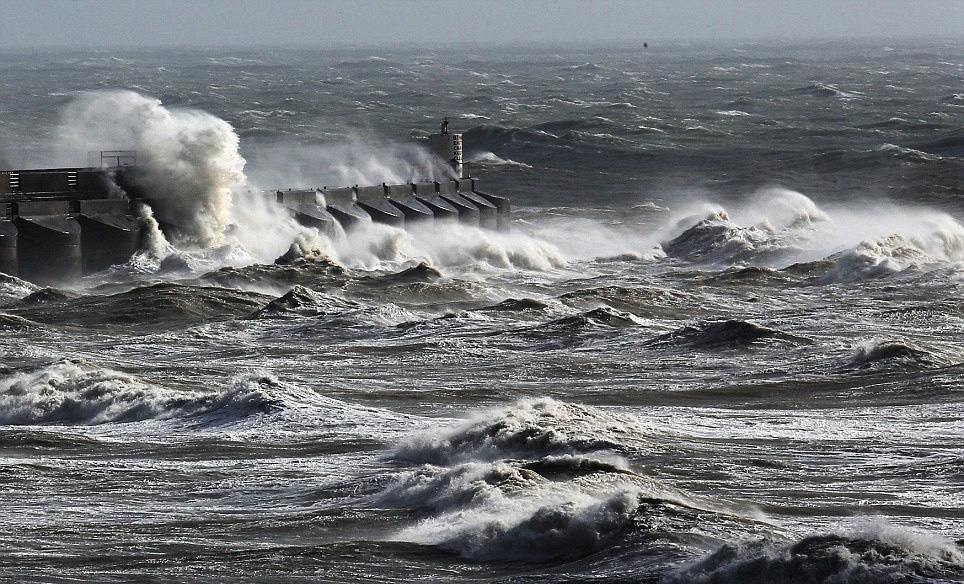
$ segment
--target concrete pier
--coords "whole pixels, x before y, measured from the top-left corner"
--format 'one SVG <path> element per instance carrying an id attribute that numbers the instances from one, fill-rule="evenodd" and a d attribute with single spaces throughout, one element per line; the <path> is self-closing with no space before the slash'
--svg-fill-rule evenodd
<path id="1" fill-rule="evenodd" d="M 326 188 L 321 191 L 326 204 L 326 209 L 341 225 L 345 229 L 350 229 L 362 223 L 371 221 L 371 217 L 361 208 L 356 203 L 357 196 L 353 187 L 341 187 L 339 188 Z"/>
<path id="2" fill-rule="evenodd" d="M 460 191 L 458 194 L 464 199 L 475 205 L 479 212 L 479 225 L 482 227 L 495 230 L 498 226 L 498 211 L 495 205 L 494 205 L 484 198 L 471 191 Z"/>
<path id="3" fill-rule="evenodd" d="M 414 198 L 421 203 L 431 211 L 436 221 L 456 220 L 458 217 L 458 210 L 448 202 L 441 198 L 438 192 L 439 183 L 433 181 L 431 182 L 414 183 L 412 186 L 414 194 Z"/>
<path id="4" fill-rule="evenodd" d="M 133 212 L 133 204 L 165 204 L 162 200 L 154 201 L 144 168 L 137 165 L 136 151 L 101 151 L 99 167 L 75 168 L 0 170 L 0 272 L 47 284 L 56 284 L 127 262 L 142 246 L 142 224 Z M 480 191 L 478 179 L 465 176 L 462 134 L 450 132 L 447 119 L 442 122 L 439 133 L 430 136 L 429 145 L 433 153 L 450 166 L 450 175 L 458 178 L 366 186 L 309 188 L 278 190 L 264 193 L 297 221 L 331 236 L 373 221 L 402 228 L 435 222 L 459 222 L 488 229 L 509 230 L 511 205 L 508 198 Z M 161 229 L 170 235 L 179 225 L 160 224 Z M 157 180 L 155 168 L 152 180 Z"/>
<path id="5" fill-rule="evenodd" d="M 83 258 L 81 250 L 81 226 L 76 218 L 68 215 L 69 203 L 65 201 L 38 201 L 16 203 L 16 216 L 14 222 L 18 231 L 18 277 L 41 284 L 55 284 L 78 278 L 83 274 Z"/>
<path id="6" fill-rule="evenodd" d="M 142 224 L 132 211 L 134 202 L 161 205 L 166 202 L 154 199 L 143 168 L 137 165 L 136 151 L 102 151 L 99 167 L 0 171 L 0 271 L 44 284 L 56 284 L 127 262 L 142 246 Z M 480 191 L 478 180 L 464 175 L 462 134 L 449 132 L 447 120 L 442 123 L 440 133 L 432 136 L 429 144 L 435 154 L 450 165 L 453 178 L 367 186 L 306 188 L 271 191 L 264 194 L 299 223 L 331 236 L 375 222 L 401 228 L 436 222 L 458 222 L 487 229 L 509 230 L 511 206 L 507 198 Z M 179 225 L 159 224 L 168 235 L 177 232 Z"/>
<path id="7" fill-rule="evenodd" d="M 0 271 L 42 284 L 58 284 L 126 262 L 141 247 L 142 225 L 131 213 L 131 201 L 119 192 L 110 173 L 102 168 L 62 168 L 0 171 Z"/>
<path id="8" fill-rule="evenodd" d="M 83 274 L 91 274 L 106 269 L 113 265 L 126 263 L 141 247 L 142 230 L 140 222 L 129 214 L 129 202 L 123 199 L 106 199 L 104 200 L 79 200 L 79 213 L 76 218 L 81 228 L 81 252 Z"/>
<path id="9" fill-rule="evenodd" d="M 415 185 L 409 184 L 403 185 L 386 185 L 386 192 L 392 205 L 399 209 L 404 215 L 406 225 L 412 225 L 421 221 L 425 221 L 434 219 L 434 212 L 415 197 Z"/>
<path id="10" fill-rule="evenodd" d="M 29 171 L 0 171 L 0 271 L 43 284 L 55 284 L 104 270 L 113 265 L 125 263 L 141 246 L 142 224 L 132 213 L 132 199 L 122 196 L 116 184 L 131 185 L 131 191 L 146 196 L 136 183 L 137 168 L 117 169 L 60 169 Z M 477 179 L 464 178 L 399 184 L 278 190 L 268 194 L 299 222 L 331 236 L 343 230 L 349 231 L 361 224 L 374 221 L 402 228 L 428 222 L 457 220 L 463 223 L 490 229 L 508 229 L 510 206 L 507 198 L 479 191 Z"/>
<path id="11" fill-rule="evenodd" d="M 507 198 L 477 191 L 478 179 L 451 179 L 442 181 L 429 181 L 406 184 L 386 184 L 370 186 L 340 187 L 324 187 L 318 190 L 299 190 L 277 191 L 278 201 L 294 211 L 299 221 L 308 226 L 317 226 L 317 211 L 305 212 L 306 206 L 313 205 L 319 210 L 325 211 L 346 230 L 350 230 L 362 222 L 372 221 L 400 227 L 411 226 L 423 221 L 444 221 L 457 219 L 462 223 L 491 229 L 508 230 L 510 223 L 510 204 Z M 314 203 L 317 194 L 324 203 Z M 311 198 L 311 204 L 305 197 Z"/>
<path id="12" fill-rule="evenodd" d="M 356 199 L 356 204 L 367 213 L 373 221 L 403 228 L 405 221 L 405 217 L 402 211 L 387 199 L 387 189 L 384 184 L 379 186 L 355 187 Z"/>
<path id="13" fill-rule="evenodd" d="M 0 272 L 15 276 L 19 276 L 18 249 L 18 239 L 19 231 L 13 221 L 9 220 L 0 220 Z"/>
<path id="14" fill-rule="evenodd" d="M 320 232 L 330 236 L 334 235 L 338 229 L 338 221 L 327 209 L 324 203 L 324 195 L 316 189 L 303 189 L 293 190 L 289 189 L 285 191 L 276 191 L 276 200 L 292 212 L 298 222 L 309 227 L 317 228 Z"/>

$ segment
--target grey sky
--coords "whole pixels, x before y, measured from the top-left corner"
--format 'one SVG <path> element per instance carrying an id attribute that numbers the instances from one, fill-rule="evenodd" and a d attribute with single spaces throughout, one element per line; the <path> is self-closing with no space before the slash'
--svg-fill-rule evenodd
<path id="1" fill-rule="evenodd" d="M 964 0 L 644 0 L 632 1 L 508 0 L 502 1 L 326 0 L 0 0 L 0 48 L 55 46 L 105 48 L 131 46 L 282 44 L 347 44 L 426 45 L 451 42 L 488 43 L 559 42 L 597 43 L 654 40 L 849 38 L 964 37 Z"/>

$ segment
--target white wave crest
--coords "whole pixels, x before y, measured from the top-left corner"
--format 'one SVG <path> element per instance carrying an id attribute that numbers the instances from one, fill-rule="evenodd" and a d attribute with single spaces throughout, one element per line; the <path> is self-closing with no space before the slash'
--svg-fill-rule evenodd
<path id="1" fill-rule="evenodd" d="M 332 252 L 334 258 L 341 264 L 352 267 L 373 268 L 416 261 L 424 261 L 438 267 L 464 267 L 470 269 L 521 269 L 545 271 L 564 266 L 567 262 L 565 256 L 550 242 L 519 232 L 498 232 L 456 223 L 428 223 L 403 229 L 376 223 L 365 223 L 352 229 L 345 237 L 334 242 Z"/>
<path id="2" fill-rule="evenodd" d="M 964 225 L 945 213 L 922 208 L 899 206 L 883 202 L 867 202 L 861 205 L 829 205 L 822 208 L 802 194 L 780 188 L 760 190 L 745 203 L 726 209 L 708 202 L 693 204 L 672 215 L 668 224 L 660 231 L 666 255 L 698 262 L 782 267 L 797 262 L 828 260 L 832 265 L 830 272 L 824 276 L 824 281 L 850 281 L 887 275 L 911 269 L 961 264 L 964 259 Z"/>
<path id="3" fill-rule="evenodd" d="M 400 539 L 439 547 L 472 559 L 486 561 L 511 561 L 515 560 L 540 561 L 562 557 L 576 557 L 590 553 L 604 546 L 626 529 L 639 509 L 641 493 L 633 488 L 599 496 L 575 493 L 554 500 L 533 498 L 508 500 L 496 508 L 486 507 L 461 511 L 433 518 L 403 532 Z"/>
<path id="4" fill-rule="evenodd" d="M 711 555 L 679 571 L 670 581 L 692 583 L 740 583 L 751 584 L 777 582 L 796 584 L 819 582 L 846 584 L 873 584 L 889 582 L 956 582 L 964 579 L 964 557 L 960 548 L 952 542 L 937 536 L 894 527 L 879 523 L 869 527 L 807 537 L 788 545 L 765 540 L 727 544 Z"/>
<path id="5" fill-rule="evenodd" d="M 36 424 L 69 424 L 90 425 L 111 422 L 129 422 L 150 419 L 162 419 L 212 412 L 241 417 L 260 411 L 266 411 L 277 405 L 265 389 L 273 383 L 260 377 L 241 377 L 225 389 L 215 392 L 191 392 L 177 391 L 146 382 L 136 376 L 75 361 L 64 360 L 33 371 L 14 373 L 0 379 L 0 423 L 13 425 Z"/>
<path id="6" fill-rule="evenodd" d="M 440 463 L 520 457 L 540 457 L 554 454 L 595 452 L 618 450 L 621 446 L 618 438 L 629 433 L 626 421 L 595 408 L 562 402 L 549 398 L 519 400 L 511 407 L 483 412 L 455 428 L 419 434 L 400 444 L 395 453 L 398 458 L 406 461 Z"/>
<path id="7" fill-rule="evenodd" d="M 469 162 L 486 166 L 511 166 L 529 169 L 533 168 L 531 165 L 509 159 L 502 158 L 492 152 L 484 151 L 473 155 Z"/>
<path id="8" fill-rule="evenodd" d="M 19 299 L 39 290 L 39 287 L 31 283 L 10 275 L 0 272 L 0 301 L 7 301 Z"/>

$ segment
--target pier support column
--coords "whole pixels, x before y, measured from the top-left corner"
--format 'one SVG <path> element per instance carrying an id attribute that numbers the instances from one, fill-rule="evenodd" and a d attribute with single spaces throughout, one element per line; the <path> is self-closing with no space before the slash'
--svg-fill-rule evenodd
<path id="1" fill-rule="evenodd" d="M 0 272 L 13 276 L 19 276 L 18 255 L 18 230 L 14 222 L 10 220 L 0 220 Z"/>
<path id="2" fill-rule="evenodd" d="M 43 202 L 19 203 L 15 223 L 18 230 L 18 254 L 19 277 L 40 284 L 57 284 L 77 279 L 82 276 L 83 264 L 81 241 L 81 227 L 77 220 L 67 216 L 68 206 L 65 202 Z"/>

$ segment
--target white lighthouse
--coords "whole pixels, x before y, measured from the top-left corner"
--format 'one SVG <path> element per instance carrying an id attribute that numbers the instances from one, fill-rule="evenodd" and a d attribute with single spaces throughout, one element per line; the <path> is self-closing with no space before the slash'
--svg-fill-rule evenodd
<path id="1" fill-rule="evenodd" d="M 463 151 L 462 134 L 458 133 L 450 133 L 448 127 L 449 123 L 447 118 L 444 118 L 441 124 L 439 133 L 430 135 L 430 145 L 432 152 L 450 164 L 455 172 L 457 177 L 464 178 Z"/>

